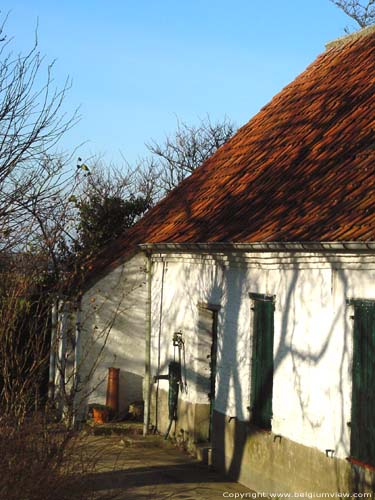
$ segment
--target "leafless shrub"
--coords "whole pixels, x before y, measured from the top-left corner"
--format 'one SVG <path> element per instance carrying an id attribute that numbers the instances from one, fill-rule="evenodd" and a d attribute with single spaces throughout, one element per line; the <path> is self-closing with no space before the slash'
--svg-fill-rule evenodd
<path id="1" fill-rule="evenodd" d="M 8 268 L 1 273 L 0 306 L 0 428 L 0 497 L 8 500 L 67 499 L 86 499 L 82 473 L 91 470 L 90 461 L 82 460 L 79 439 L 72 429 L 57 422 L 54 412 L 48 406 L 44 398 L 49 356 L 50 303 L 48 298 L 39 291 L 38 274 L 19 266 L 10 266 L 8 261 Z"/>
<path id="2" fill-rule="evenodd" d="M 48 363 L 49 308 L 48 299 L 41 296 L 38 292 L 37 274 L 14 264 L 8 259 L 7 267 L 1 274 L 0 297 L 0 404 L 1 414 L 12 418 L 17 424 L 23 421 L 28 413 L 32 410 L 39 409 L 41 391 Z"/>
<path id="3" fill-rule="evenodd" d="M 95 462 L 86 453 L 86 448 L 80 437 L 70 432 L 64 427 L 49 422 L 45 414 L 34 413 L 17 426 L 12 419 L 0 418 L 0 445 L 2 452 L 0 456 L 0 498 L 10 500 L 54 500 L 87 499 L 91 498 L 85 483 L 85 474 L 92 472 Z"/>

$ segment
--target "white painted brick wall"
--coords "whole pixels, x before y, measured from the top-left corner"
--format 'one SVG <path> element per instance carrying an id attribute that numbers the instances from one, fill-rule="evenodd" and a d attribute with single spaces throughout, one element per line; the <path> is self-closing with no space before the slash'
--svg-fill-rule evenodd
<path id="1" fill-rule="evenodd" d="M 181 396 L 193 402 L 207 402 L 194 388 L 197 351 L 198 302 L 206 302 L 221 305 L 218 317 L 218 355 L 215 408 L 224 414 L 246 420 L 250 401 L 251 347 L 251 305 L 248 293 L 255 292 L 276 295 L 274 350 L 275 361 L 273 403 L 273 431 L 302 444 L 320 449 L 335 449 L 338 458 L 349 455 L 349 430 L 347 424 L 350 420 L 351 396 L 352 327 L 346 302 L 347 297 L 375 298 L 375 274 L 373 257 L 307 255 L 263 255 L 248 255 L 234 263 L 224 256 L 219 263 L 212 259 L 191 255 L 166 257 L 163 304 L 160 308 L 160 294 L 163 264 L 160 258 L 154 263 L 152 313 L 152 359 L 153 375 L 157 372 L 159 342 L 161 347 L 160 359 L 161 371 L 166 373 L 168 361 L 173 359 L 172 333 L 182 329 L 185 341 L 189 391 Z M 168 389 L 167 382 L 161 382 L 162 387 Z"/>

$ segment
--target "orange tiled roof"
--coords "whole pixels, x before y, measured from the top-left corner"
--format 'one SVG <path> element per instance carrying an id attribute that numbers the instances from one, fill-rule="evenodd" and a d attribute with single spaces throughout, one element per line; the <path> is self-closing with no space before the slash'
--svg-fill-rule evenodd
<path id="1" fill-rule="evenodd" d="M 375 241 L 374 184 L 375 152 L 375 30 L 366 35 L 330 48 L 284 89 L 207 161 L 156 206 L 107 252 L 107 258 L 113 261 L 129 252 L 141 243 L 200 243 L 219 242 L 248 243 L 252 242 Z"/>

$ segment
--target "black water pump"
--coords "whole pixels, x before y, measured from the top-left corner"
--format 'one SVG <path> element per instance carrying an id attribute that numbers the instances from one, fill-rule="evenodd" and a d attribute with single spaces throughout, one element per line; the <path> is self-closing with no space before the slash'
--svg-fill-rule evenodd
<path id="1" fill-rule="evenodd" d="M 154 382 L 161 379 L 168 380 L 169 384 L 168 401 L 169 425 L 165 437 L 167 440 L 173 421 L 177 421 L 177 413 L 179 389 L 184 385 L 182 380 L 181 369 L 181 351 L 184 347 L 184 343 L 182 339 L 182 332 L 175 332 L 173 336 L 173 346 L 178 348 L 179 353 L 178 360 L 171 361 L 168 366 L 168 375 L 159 375 L 154 377 Z"/>

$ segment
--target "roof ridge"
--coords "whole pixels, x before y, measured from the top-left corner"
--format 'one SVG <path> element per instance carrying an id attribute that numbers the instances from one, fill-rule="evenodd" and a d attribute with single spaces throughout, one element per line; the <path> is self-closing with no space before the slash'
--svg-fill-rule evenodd
<path id="1" fill-rule="evenodd" d="M 328 42 L 325 44 L 325 48 L 328 49 L 340 47 L 350 42 L 353 42 L 359 39 L 370 35 L 375 34 L 375 24 L 368 26 L 357 31 L 353 33 L 348 34 Z"/>

